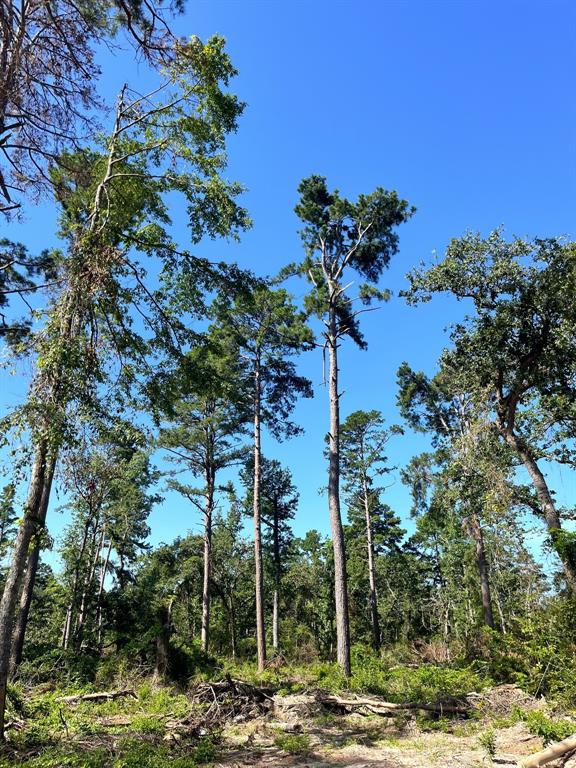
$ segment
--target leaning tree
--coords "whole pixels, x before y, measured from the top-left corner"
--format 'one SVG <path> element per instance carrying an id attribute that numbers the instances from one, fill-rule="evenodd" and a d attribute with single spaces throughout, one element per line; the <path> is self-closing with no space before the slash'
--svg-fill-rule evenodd
<path id="1" fill-rule="evenodd" d="M 30 543 L 44 525 L 56 464 L 62 444 L 70 437 L 69 409 L 75 403 L 88 410 L 98 407 L 100 391 L 120 381 L 125 389 L 134 384 L 136 369 L 146 363 L 147 341 L 156 336 L 178 348 L 185 328 L 161 306 L 162 297 L 149 289 L 144 265 L 146 258 L 156 259 L 160 277 L 195 270 L 201 292 L 205 264 L 178 249 L 170 237 L 166 193 L 180 193 L 186 201 L 191 237 L 195 243 L 204 235 L 216 236 L 234 233 L 247 224 L 246 212 L 234 200 L 241 188 L 222 179 L 221 174 L 226 162 L 225 139 L 234 130 L 243 105 L 225 89 L 234 73 L 221 38 L 213 38 L 205 44 L 196 39 L 177 47 L 172 61 L 163 69 L 164 81 L 149 95 L 136 94 L 124 86 L 119 97 L 112 130 L 101 146 L 68 155 L 64 166 L 53 169 L 53 184 L 62 209 L 61 230 L 65 246 L 58 259 L 59 288 L 47 310 L 45 327 L 28 341 L 30 352 L 36 356 L 37 367 L 26 406 L 20 412 L 30 432 L 33 454 L 29 490 L 0 604 L 0 735 L 3 731 L 3 717 L 13 621 Z M 136 305 L 148 338 L 137 332 L 130 319 Z"/>
<path id="2" fill-rule="evenodd" d="M 428 268 L 421 266 L 409 275 L 411 285 L 405 295 L 410 303 L 429 301 L 434 294 L 448 293 L 467 303 L 472 312 L 452 329 L 452 347 L 445 351 L 440 362 L 442 374 L 453 390 L 466 393 L 475 400 L 477 409 L 488 411 L 494 430 L 521 462 L 530 478 L 536 499 L 525 499 L 547 526 L 551 544 L 560 558 L 567 587 L 572 593 L 576 588 L 576 535 L 563 528 L 562 516 L 542 467 L 543 459 L 576 466 L 576 457 L 571 447 L 576 430 L 576 359 L 574 341 L 576 334 L 576 243 L 563 243 L 560 239 L 506 240 L 497 229 L 486 238 L 475 232 L 450 242 L 443 260 Z"/>
<path id="3" fill-rule="evenodd" d="M 30 192 L 34 195 L 51 188 L 49 167 L 55 163 L 65 162 L 61 152 L 79 149 L 92 134 L 96 117 L 106 106 L 96 90 L 101 69 L 97 60 L 98 47 L 111 45 L 121 30 L 139 57 L 153 64 L 167 64 L 174 59 L 176 39 L 167 22 L 170 15 L 183 10 L 184 0 L 165 2 L 161 0 L 101 0 L 94 2 L 71 0 L 25 0 L 0 0 L 0 212 L 8 213 L 21 207 L 23 195 Z"/>

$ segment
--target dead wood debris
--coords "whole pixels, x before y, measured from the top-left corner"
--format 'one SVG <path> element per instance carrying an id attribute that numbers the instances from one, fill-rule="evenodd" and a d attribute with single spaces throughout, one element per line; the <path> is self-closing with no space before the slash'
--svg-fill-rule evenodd
<path id="1" fill-rule="evenodd" d="M 198 684 L 193 691 L 192 698 L 193 702 L 205 707 L 202 716 L 205 723 L 209 724 L 227 721 L 239 722 L 268 714 L 273 708 L 273 701 L 274 689 L 258 687 L 246 682 L 227 677 L 223 680 Z"/>
<path id="2" fill-rule="evenodd" d="M 536 698 L 514 684 L 502 684 L 482 691 L 468 693 L 465 697 L 466 702 L 473 708 L 484 714 L 496 716 L 507 716 L 515 709 L 519 708 L 526 711 L 539 710 L 546 701 L 542 698 Z"/>
<path id="3" fill-rule="evenodd" d="M 425 711 L 440 715 L 446 714 L 469 715 L 470 707 L 464 704 L 453 701 L 430 703 L 412 702 L 402 703 L 388 702 L 378 697 L 361 697 L 345 698 L 334 695 L 319 695 L 317 700 L 329 708 L 341 708 L 347 711 L 366 710 L 372 713 L 386 716 L 396 712 L 415 711 Z"/>
<path id="4" fill-rule="evenodd" d="M 576 734 L 573 735 L 561 741 L 551 745 L 542 751 L 522 760 L 520 764 L 521 768 L 539 768 L 554 760 L 561 758 L 569 757 L 576 749 Z"/>
<path id="5" fill-rule="evenodd" d="M 113 700 L 119 698 L 129 696 L 137 699 L 137 695 L 133 689 L 125 689 L 123 690 L 74 695 L 59 697 L 56 700 L 66 703 L 74 703 L 82 701 L 89 701 L 87 702 Z"/>

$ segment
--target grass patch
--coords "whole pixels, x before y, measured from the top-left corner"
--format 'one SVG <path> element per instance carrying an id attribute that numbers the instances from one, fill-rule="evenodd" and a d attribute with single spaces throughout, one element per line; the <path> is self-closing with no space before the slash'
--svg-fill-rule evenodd
<path id="1" fill-rule="evenodd" d="M 60 746 L 52 746 L 39 755 L 31 757 L 0 757 L 0 768 L 196 768 L 211 762 L 216 755 L 216 741 L 208 736 L 195 746 L 179 747 L 177 753 L 165 744 L 131 737 L 120 741 L 114 748 L 105 748 L 81 749 L 68 743 Z"/>
<path id="2" fill-rule="evenodd" d="M 291 694 L 315 685 L 336 693 L 349 690 L 361 693 L 379 695 L 395 702 L 415 701 L 422 702 L 431 702 L 460 697 L 472 691 L 479 691 L 494 684 L 483 669 L 482 674 L 474 665 L 455 667 L 442 666 L 434 664 L 422 664 L 418 667 L 398 665 L 390 666 L 390 659 L 382 659 L 369 650 L 356 648 L 353 654 L 353 675 L 347 680 L 336 663 L 320 662 L 301 667 L 291 665 L 258 673 L 254 663 L 228 664 L 224 670 L 232 676 L 255 684 L 276 686 L 281 694 Z"/>
<path id="3" fill-rule="evenodd" d="M 274 740 L 274 744 L 283 751 L 291 755 L 308 755 L 311 751 L 310 738 L 305 734 L 278 734 Z"/>

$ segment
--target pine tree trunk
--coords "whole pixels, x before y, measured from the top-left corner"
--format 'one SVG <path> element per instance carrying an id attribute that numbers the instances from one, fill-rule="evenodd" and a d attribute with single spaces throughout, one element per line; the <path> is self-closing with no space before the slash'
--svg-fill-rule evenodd
<path id="1" fill-rule="evenodd" d="M 261 394 L 260 361 L 257 357 L 255 365 L 254 400 L 254 464 L 253 497 L 254 537 L 255 570 L 256 622 L 257 656 L 258 670 L 263 671 L 265 667 L 266 657 L 266 647 L 264 611 L 263 576 L 263 565 L 261 527 L 261 501 L 260 497 L 261 471 Z"/>
<path id="2" fill-rule="evenodd" d="M 169 672 L 169 658 L 170 660 L 169 645 L 171 620 L 172 602 L 167 606 L 161 606 L 159 615 L 160 623 L 160 629 L 156 639 L 156 649 L 155 676 L 161 680 L 165 679 Z"/>
<path id="3" fill-rule="evenodd" d="M 206 501 L 205 514 L 204 537 L 203 582 L 202 605 L 201 644 L 202 650 L 207 654 L 209 645 L 210 613 L 211 603 L 212 537 L 212 517 L 214 501 L 214 479 L 213 472 L 207 468 L 205 477 L 206 483 Z"/>
<path id="4" fill-rule="evenodd" d="M 568 588 L 571 593 L 576 593 L 576 555 L 574 548 L 568 547 L 556 546 L 558 539 L 558 535 L 562 530 L 561 520 L 543 474 L 529 448 L 517 436 L 512 429 L 500 426 L 501 431 L 507 443 L 517 452 L 530 476 L 551 537 L 552 542 L 561 561 Z"/>
<path id="5" fill-rule="evenodd" d="M 338 342 L 335 309 L 331 306 L 329 314 L 329 327 L 328 340 L 330 369 L 329 374 L 330 427 L 329 438 L 329 472 L 328 493 L 329 509 L 334 556 L 337 651 L 337 660 L 345 676 L 349 677 L 351 673 L 349 617 L 345 544 L 340 509 L 340 432 L 337 349 Z"/>
<path id="6" fill-rule="evenodd" d="M 229 611 L 230 633 L 231 653 L 232 659 L 236 659 L 237 653 L 236 621 L 236 617 L 234 601 L 232 594 L 230 594 L 229 599 Z"/>
<path id="7" fill-rule="evenodd" d="M 380 651 L 381 643 L 381 636 L 378 607 L 378 599 L 375 572 L 372 521 L 370 513 L 369 496 L 366 478 L 364 475 L 363 480 L 363 488 L 366 528 L 368 559 L 369 591 L 369 599 L 373 640 L 373 647 L 376 652 Z"/>
<path id="8" fill-rule="evenodd" d="M 274 504 L 273 535 L 274 578 L 273 610 L 272 627 L 272 643 L 274 651 L 277 652 L 279 648 L 279 602 L 281 578 L 281 566 L 280 543 L 278 510 L 277 503 Z"/>
<path id="9" fill-rule="evenodd" d="M 23 519 L 19 527 L 14 546 L 11 563 L 6 576 L 3 594 L 0 603 L 0 740 L 4 740 L 4 723 L 6 700 L 6 694 L 16 610 L 28 558 L 29 547 L 33 537 L 43 528 L 47 509 L 56 457 L 50 454 L 47 441 L 41 440 L 36 447 L 29 488 Z"/>
<path id="10" fill-rule="evenodd" d="M 482 530 L 478 517 L 474 511 L 468 518 L 468 528 L 475 544 L 476 560 L 479 574 L 484 621 L 487 626 L 494 630 L 495 626 L 493 613 L 491 592 L 488 563 L 487 561 Z"/>

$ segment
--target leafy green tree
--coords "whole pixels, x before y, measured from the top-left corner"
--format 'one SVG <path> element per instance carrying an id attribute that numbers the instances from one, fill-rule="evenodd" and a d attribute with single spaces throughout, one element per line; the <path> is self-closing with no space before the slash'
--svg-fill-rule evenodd
<path id="1" fill-rule="evenodd" d="M 284 620 L 292 629 L 286 637 L 286 649 L 296 658 L 304 662 L 311 662 L 319 656 L 323 658 L 331 658 L 335 640 L 335 620 L 333 596 L 334 590 L 334 566 L 332 548 L 329 541 L 316 530 L 311 530 L 303 537 L 294 540 L 291 555 L 288 560 L 288 569 L 284 582 L 288 591 L 287 596 L 288 612 Z"/>
<path id="2" fill-rule="evenodd" d="M 31 324 L 31 318 L 17 319 L 8 318 L 7 314 L 11 298 L 15 295 L 19 297 L 29 311 L 32 307 L 26 298 L 29 294 L 52 285 L 56 277 L 54 259 L 54 253 L 45 250 L 39 256 L 32 256 L 22 244 L 15 243 L 7 239 L 0 239 L 0 336 L 14 344 L 22 341 L 23 337 L 29 332 Z"/>
<path id="3" fill-rule="evenodd" d="M 312 397 L 312 392 L 309 380 L 298 375 L 292 358 L 311 345 L 311 332 L 302 313 L 298 312 L 289 294 L 284 289 L 273 289 L 261 281 L 254 281 L 246 290 L 238 292 L 235 297 L 222 296 L 215 302 L 214 313 L 223 335 L 227 335 L 232 348 L 236 350 L 252 383 L 251 406 L 253 425 L 253 511 L 254 525 L 257 651 L 259 670 L 264 668 L 266 657 L 261 510 L 262 506 L 261 481 L 262 472 L 261 435 L 262 424 L 278 439 L 296 434 L 300 430 L 288 419 L 299 396 Z"/>
<path id="4" fill-rule="evenodd" d="M 396 546 L 404 533 L 398 526 L 398 519 L 393 516 L 389 507 L 381 502 L 382 488 L 375 485 L 376 478 L 390 471 L 384 451 L 391 436 L 402 431 L 398 427 L 384 428 L 384 420 L 379 411 L 356 411 L 350 414 L 341 426 L 341 471 L 347 496 L 348 518 L 352 535 L 360 534 L 365 541 L 369 592 L 369 604 L 372 632 L 372 644 L 375 651 L 379 651 L 381 642 L 375 563 L 375 536 L 380 545 L 385 541 L 388 546 Z"/>
<path id="5" fill-rule="evenodd" d="M 280 647 L 280 600 L 282 589 L 282 579 L 286 569 L 286 561 L 293 539 L 290 523 L 293 519 L 298 505 L 299 495 L 293 483 L 290 470 L 282 467 L 279 461 L 262 457 L 261 470 L 261 518 L 266 528 L 265 538 L 271 551 L 273 568 L 272 635 L 272 647 L 276 653 Z M 253 509 L 253 482 L 254 472 L 252 459 L 241 474 L 242 481 L 247 490 L 247 503 Z"/>
<path id="6" fill-rule="evenodd" d="M 67 247 L 59 264 L 60 290 L 48 308 L 46 326 L 32 344 L 38 363 L 25 413 L 31 433 L 34 457 L 28 496 L 0 606 L 0 730 L 2 734 L 6 683 L 14 614 L 30 542 L 37 527 L 43 527 L 57 458 L 68 427 L 68 413 L 71 403 L 90 403 L 99 388 L 117 372 L 127 386 L 133 379 L 133 361 L 141 361 L 146 342 L 130 326 L 130 307 L 136 302 L 149 309 L 154 319 L 148 318 L 147 330 L 165 335 L 176 332 L 146 284 L 144 268 L 132 262 L 133 254 L 156 257 L 165 273 L 175 273 L 195 260 L 175 247 L 168 234 L 169 216 L 165 194 L 179 191 L 186 201 L 192 238 L 233 233 L 248 223 L 244 212 L 234 201 L 240 187 L 221 180 L 226 134 L 235 129 L 242 106 L 234 96 L 223 90 L 235 72 L 218 37 L 203 45 L 198 39 L 176 47 L 172 61 L 164 68 L 165 80 L 153 94 L 131 98 L 126 87 L 120 92 L 112 131 L 100 151 L 84 151 L 67 158 L 66 168 L 54 172 L 53 180 L 63 209 L 62 231 Z"/>
<path id="7" fill-rule="evenodd" d="M 442 494 L 443 502 L 449 509 L 460 504 L 462 523 L 475 543 L 476 557 L 480 583 L 484 620 L 487 626 L 495 628 L 488 562 L 485 548 L 482 521 L 497 478 L 499 487 L 506 486 L 506 496 L 510 491 L 502 477 L 501 464 L 506 461 L 505 452 L 499 451 L 490 432 L 482 422 L 470 395 L 450 391 L 449 382 L 439 374 L 431 380 L 422 373 L 413 372 L 405 362 L 398 371 L 400 412 L 413 428 L 431 433 L 432 440 L 437 449 L 428 471 L 433 463 L 440 467 L 440 476 L 436 478 L 436 504 Z M 415 472 L 408 482 L 420 483 L 424 477 L 421 473 Z M 509 474 L 510 465 L 508 460 L 504 473 Z"/>
<path id="8" fill-rule="evenodd" d="M 86 646 L 99 651 L 105 630 L 103 608 L 106 575 L 113 571 L 119 584 L 124 587 L 130 579 L 130 567 L 134 566 L 141 551 L 146 548 L 146 539 L 149 534 L 147 519 L 154 505 L 161 500 L 157 494 L 151 493 L 151 487 L 157 480 L 158 474 L 150 465 L 149 455 L 143 447 L 143 436 L 133 429 L 122 435 L 118 430 L 116 435 L 107 436 L 123 439 L 117 442 L 102 441 L 83 443 L 67 454 L 64 465 L 66 486 L 71 496 L 70 506 L 73 512 L 73 521 L 66 531 L 61 552 L 65 566 L 64 577 L 67 583 L 69 599 L 62 634 L 62 646 L 65 650 L 71 643 L 76 650 Z"/>
<path id="9" fill-rule="evenodd" d="M 220 600 L 224 613 L 219 632 L 220 639 L 220 649 L 228 651 L 234 659 L 241 653 L 241 636 L 253 635 L 255 622 L 254 597 L 255 593 L 254 584 L 255 567 L 254 562 L 254 547 L 243 534 L 242 508 L 232 492 L 229 507 L 226 513 L 219 513 L 216 519 L 213 547 L 214 559 L 214 589 Z"/>
<path id="10" fill-rule="evenodd" d="M 58 577 L 46 563 L 40 562 L 35 573 L 34 587 L 29 610 L 30 619 L 27 623 L 26 638 L 26 652 L 11 669 L 12 676 L 26 679 L 29 675 L 41 681 L 45 676 L 50 679 L 54 679 L 54 662 L 62 656 L 60 641 L 62 625 L 62 616 L 65 609 L 65 597 L 62 585 Z"/>
<path id="11" fill-rule="evenodd" d="M 526 508 L 525 500 L 529 495 L 529 490 L 517 484 L 514 456 L 490 426 L 485 413 L 479 410 L 470 396 L 450 390 L 450 382 L 440 373 L 431 379 L 403 364 L 399 371 L 399 403 L 401 412 L 411 426 L 429 434 L 435 450 L 414 458 L 403 473 L 403 479 L 411 487 L 414 501 L 413 511 L 418 517 L 416 541 L 430 551 L 436 566 L 436 580 L 439 586 L 435 609 L 436 619 L 430 622 L 440 628 L 446 641 L 453 634 L 461 638 L 471 638 L 476 630 L 476 604 L 480 605 L 483 623 L 492 629 L 499 628 L 505 631 L 509 621 L 511 601 L 503 595 L 510 595 L 511 582 L 505 586 L 501 576 L 503 551 L 513 561 L 527 562 L 521 531 L 516 519 Z M 516 539 L 514 555 L 503 543 L 505 532 L 514 530 Z M 523 583 L 514 584 L 516 602 L 524 600 Z M 527 574 L 533 570 L 527 566 Z"/>
<path id="12" fill-rule="evenodd" d="M 140 558 L 134 577 L 129 584 L 122 586 L 118 583 L 111 596 L 112 605 L 116 615 L 123 614 L 123 620 L 114 627 L 117 642 L 123 653 L 145 665 L 160 679 L 178 677 L 180 673 L 190 674 L 193 670 L 179 667 L 182 660 L 177 651 L 176 642 L 180 644 L 189 643 L 194 632 L 197 603 L 193 600 L 201 588 L 202 570 L 201 552 L 202 542 L 198 535 L 175 539 L 170 545 L 163 544 Z"/>
<path id="13" fill-rule="evenodd" d="M 334 551 L 337 640 L 337 659 L 345 674 L 350 675 L 350 640 L 345 547 L 340 508 L 340 406 L 338 348 L 343 338 L 348 336 L 363 349 L 366 345 L 359 324 L 359 315 L 369 308 L 356 309 L 349 291 L 352 284 L 351 277 L 354 272 L 365 281 L 358 288 L 357 297 L 364 306 L 376 299 L 386 299 L 388 294 L 376 286 L 391 257 L 398 249 L 398 237 L 394 228 L 407 220 L 415 210 L 394 193 L 378 188 L 370 195 L 360 195 L 355 203 L 341 196 L 337 191 L 329 192 L 324 177 L 314 175 L 301 182 L 299 189 L 300 199 L 295 210 L 304 225 L 301 234 L 306 254 L 301 264 L 290 269 L 304 275 L 313 286 L 306 300 L 307 310 L 323 320 L 322 345 L 329 355 L 329 394 L 330 410 L 328 499 Z"/>
<path id="14" fill-rule="evenodd" d="M 428 301 L 435 293 L 449 293 L 471 305 L 472 313 L 454 328 L 452 334 L 453 347 L 444 353 L 441 362 L 443 375 L 452 382 L 451 386 L 469 394 L 481 409 L 489 408 L 492 423 L 499 436 L 521 461 L 531 479 L 537 499 L 535 509 L 545 522 L 553 545 L 561 561 L 567 587 L 572 592 L 576 587 L 576 547 L 574 535 L 563 529 L 561 515 L 539 461 L 545 457 L 572 464 L 574 459 L 569 448 L 569 438 L 574 434 L 575 362 L 572 340 L 576 327 L 576 309 L 573 299 L 576 286 L 576 245 L 554 239 L 516 240 L 507 243 L 499 230 L 485 238 L 473 233 L 450 242 L 443 260 L 430 268 L 417 269 L 410 274 L 411 287 L 406 295 L 409 302 Z"/>
<path id="15" fill-rule="evenodd" d="M 175 400 L 171 405 L 169 419 L 173 426 L 165 426 L 160 430 L 159 445 L 168 452 L 170 459 L 204 483 L 199 487 L 170 478 L 167 485 L 186 497 L 200 512 L 204 520 L 204 564 L 203 569 L 201 642 L 203 651 L 207 652 L 209 647 L 210 613 L 212 585 L 212 539 L 213 517 L 217 502 L 218 478 L 222 470 L 240 462 L 246 454 L 246 448 L 241 441 L 250 414 L 243 396 L 246 385 L 239 376 L 239 361 L 226 353 L 226 349 L 218 345 L 214 330 L 208 345 L 195 347 L 187 356 L 182 367 L 175 374 L 177 378 Z"/>

